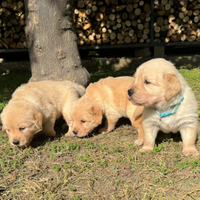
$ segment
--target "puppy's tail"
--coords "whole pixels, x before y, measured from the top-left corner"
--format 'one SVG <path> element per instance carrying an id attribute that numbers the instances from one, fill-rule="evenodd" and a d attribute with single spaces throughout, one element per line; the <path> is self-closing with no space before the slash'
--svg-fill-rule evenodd
<path id="1" fill-rule="evenodd" d="M 76 88 L 78 93 L 80 97 L 84 95 L 86 90 L 85 87 L 84 87 L 81 85 L 77 85 Z"/>

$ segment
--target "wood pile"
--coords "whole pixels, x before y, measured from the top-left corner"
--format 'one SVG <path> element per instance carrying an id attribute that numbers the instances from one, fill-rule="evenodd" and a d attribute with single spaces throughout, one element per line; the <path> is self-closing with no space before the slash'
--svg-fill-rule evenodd
<path id="1" fill-rule="evenodd" d="M 78 40 L 78 45 L 90 45 L 113 44 L 146 43 L 150 43 L 150 14 L 151 16 L 150 0 L 144 0 L 146 1 L 138 0 L 76 0 L 75 3 L 74 17 L 75 27 L 77 32 Z"/>
<path id="2" fill-rule="evenodd" d="M 74 21 L 79 45 L 123 44 L 138 43 L 150 43 L 151 4 L 151 0 L 75 0 Z M 162 42 L 166 43 L 170 42 L 193 41 L 200 41 L 200 0 L 154 0 L 154 22 L 153 26 L 154 42 Z M 0 48 L 27 48 L 25 33 L 25 15 L 24 0 L 0 0 Z"/>
<path id="3" fill-rule="evenodd" d="M 4 1 L 0 1 L 0 48 L 16 48 L 20 49 L 23 48 L 27 48 L 25 33 L 24 29 L 25 27 L 25 19 L 24 8 L 24 4 L 23 0 L 2 0 Z"/>
<path id="4" fill-rule="evenodd" d="M 180 0 L 176 1 L 172 0 L 154 0 L 154 17 L 155 15 L 154 22 L 154 42 L 163 42 L 167 43 L 169 42 L 190 41 L 188 42 L 196 41 L 200 41 L 200 0 Z"/>

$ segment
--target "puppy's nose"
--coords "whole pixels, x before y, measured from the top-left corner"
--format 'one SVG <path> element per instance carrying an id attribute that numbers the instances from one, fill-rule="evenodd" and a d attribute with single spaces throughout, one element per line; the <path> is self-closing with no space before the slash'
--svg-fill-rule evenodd
<path id="1" fill-rule="evenodd" d="M 71 131 L 75 134 L 73 135 L 77 135 L 78 133 L 78 131 Z"/>
<path id="2" fill-rule="evenodd" d="M 20 143 L 20 141 L 16 140 L 12 142 L 14 145 L 19 145 Z"/>
<path id="3" fill-rule="evenodd" d="M 133 89 L 129 89 L 128 91 L 128 95 L 131 96 L 134 94 L 134 90 Z"/>

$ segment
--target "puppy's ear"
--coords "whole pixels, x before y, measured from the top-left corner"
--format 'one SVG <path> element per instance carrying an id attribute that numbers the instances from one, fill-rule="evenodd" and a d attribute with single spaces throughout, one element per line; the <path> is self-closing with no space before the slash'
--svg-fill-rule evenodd
<path id="1" fill-rule="evenodd" d="M 39 112 L 37 112 L 34 114 L 34 118 L 33 122 L 36 126 L 38 129 L 42 129 L 42 118 L 43 118 L 41 113 Z"/>
<path id="2" fill-rule="evenodd" d="M 172 98 L 173 96 L 179 92 L 181 88 L 181 84 L 179 80 L 178 79 L 175 74 L 170 74 L 164 73 L 163 77 L 165 82 L 165 91 L 164 95 L 166 100 L 168 100 Z"/>
<path id="3" fill-rule="evenodd" d="M 100 107 L 96 106 L 92 106 L 90 112 L 93 117 L 94 121 L 97 125 L 101 124 L 102 120 L 102 114 L 103 116 L 102 109 Z"/>
<path id="4" fill-rule="evenodd" d="M 5 133 L 6 131 L 5 127 L 3 125 L 2 127 L 2 132 Z M 0 123 L 2 123 L 2 112 L 0 115 Z"/>
<path id="5" fill-rule="evenodd" d="M 3 125 L 2 130 L 3 131 L 1 132 L 6 133 L 6 130 Z"/>

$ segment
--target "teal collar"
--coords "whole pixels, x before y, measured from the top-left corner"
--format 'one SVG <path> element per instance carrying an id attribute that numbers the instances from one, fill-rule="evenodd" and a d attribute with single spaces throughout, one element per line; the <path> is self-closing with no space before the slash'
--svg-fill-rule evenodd
<path id="1" fill-rule="evenodd" d="M 180 102 L 168 112 L 164 113 L 161 113 L 159 112 L 155 109 L 154 109 L 158 115 L 162 118 L 170 116 L 174 114 L 175 114 L 181 103 L 184 99 L 183 95 L 181 95 L 180 100 Z"/>

